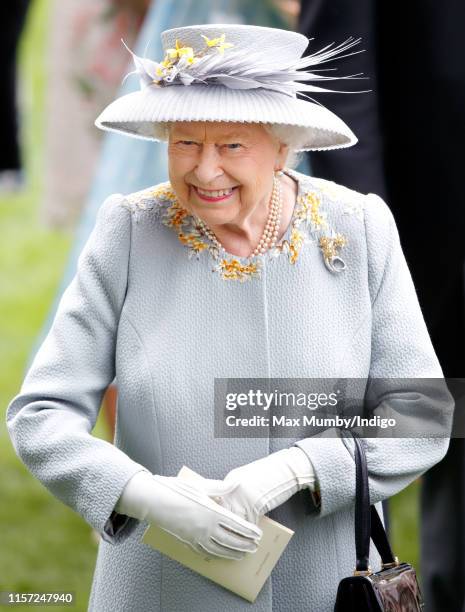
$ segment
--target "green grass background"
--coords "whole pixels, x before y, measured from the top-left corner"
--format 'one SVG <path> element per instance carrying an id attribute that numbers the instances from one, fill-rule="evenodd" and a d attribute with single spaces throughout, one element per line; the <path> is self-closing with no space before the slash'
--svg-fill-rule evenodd
<path id="1" fill-rule="evenodd" d="M 50 0 L 32 0 L 19 54 L 22 108 L 22 127 L 27 186 L 20 195 L 0 196 L 0 220 L 2 231 L 0 243 L 0 403 L 5 408 L 19 389 L 30 350 L 50 308 L 61 278 L 72 241 L 71 232 L 51 230 L 41 225 L 38 213 L 42 187 L 42 150 L 44 119 L 44 100 L 47 84 L 45 57 L 48 17 L 53 4 Z M 1 543 L 0 562 L 0 590 L 28 592 L 74 591 L 77 603 L 72 607 L 53 606 L 54 610 L 69 610 L 86 611 L 97 548 L 90 526 L 78 515 L 54 498 L 26 469 L 14 453 L 3 418 L 0 423 L 1 502 L 0 507 Z M 415 482 L 391 501 L 392 548 L 399 557 L 418 566 L 418 535 L 417 531 L 419 482 Z M 108 437 L 100 417 L 93 435 Z"/>

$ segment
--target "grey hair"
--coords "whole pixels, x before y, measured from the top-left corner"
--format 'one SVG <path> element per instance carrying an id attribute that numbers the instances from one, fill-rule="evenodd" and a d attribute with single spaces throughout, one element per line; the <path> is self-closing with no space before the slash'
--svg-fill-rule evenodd
<path id="1" fill-rule="evenodd" d="M 305 139 L 302 134 L 302 128 L 298 126 L 268 123 L 261 123 L 268 133 L 275 138 L 281 143 L 289 146 L 289 152 L 286 161 L 286 167 L 291 168 L 295 168 L 300 162 L 304 151 L 299 151 L 305 143 Z M 163 140 L 168 141 L 170 128 L 174 122 L 165 122 L 160 124 L 155 124 L 155 136 Z"/>
<path id="2" fill-rule="evenodd" d="M 286 167 L 291 168 L 295 168 L 300 162 L 304 151 L 299 151 L 305 143 L 302 133 L 302 128 L 298 126 L 280 124 L 264 123 L 263 125 L 267 132 L 276 138 L 281 144 L 286 144 L 289 148 L 289 152 L 286 161 Z"/>

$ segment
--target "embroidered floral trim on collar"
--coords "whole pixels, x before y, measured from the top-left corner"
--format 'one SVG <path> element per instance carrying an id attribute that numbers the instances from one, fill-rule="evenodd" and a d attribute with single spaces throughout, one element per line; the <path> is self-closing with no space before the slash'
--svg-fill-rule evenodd
<path id="1" fill-rule="evenodd" d="M 260 278 L 263 261 L 283 255 L 287 257 L 290 264 L 296 265 L 305 243 L 314 243 L 320 248 L 324 263 L 330 272 L 339 273 L 346 269 L 346 265 L 339 252 L 347 243 L 346 237 L 330 228 L 326 213 L 322 210 L 323 188 L 315 187 L 311 183 L 304 185 L 300 173 L 286 169 L 286 173 L 297 180 L 299 185 L 297 200 L 289 227 L 280 243 L 262 255 L 247 258 L 233 255 L 217 248 L 204 234 L 196 216 L 191 214 L 179 204 L 169 182 L 162 183 L 154 189 L 143 190 L 143 194 L 132 194 L 133 200 L 128 196 L 129 202 L 143 208 L 148 207 L 142 203 L 148 199 L 157 199 L 163 224 L 175 231 L 179 240 L 187 249 L 189 258 L 199 258 L 204 251 L 211 256 L 215 264 L 212 270 L 220 274 L 222 280 L 231 280 L 243 282 L 255 278 Z M 353 210 L 346 208 L 344 212 L 359 212 L 360 205 Z M 335 187 L 340 187 L 330 183 Z"/>

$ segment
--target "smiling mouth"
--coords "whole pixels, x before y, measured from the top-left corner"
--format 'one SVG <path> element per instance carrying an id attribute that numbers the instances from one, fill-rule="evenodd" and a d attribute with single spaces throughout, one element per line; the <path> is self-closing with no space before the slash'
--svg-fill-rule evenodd
<path id="1" fill-rule="evenodd" d="M 237 186 L 229 188 L 218 190 L 205 190 L 193 185 L 193 187 L 196 193 L 201 199 L 211 201 L 217 201 L 229 198 L 234 192 L 237 188 Z"/>

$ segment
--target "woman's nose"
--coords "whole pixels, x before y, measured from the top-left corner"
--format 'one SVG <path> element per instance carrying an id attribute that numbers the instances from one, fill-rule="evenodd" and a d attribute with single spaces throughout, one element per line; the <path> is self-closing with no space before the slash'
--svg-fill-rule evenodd
<path id="1" fill-rule="evenodd" d="M 221 157 L 217 150 L 216 145 L 212 144 L 204 144 L 201 148 L 196 167 L 194 171 L 198 181 L 205 187 L 211 183 L 217 178 L 223 175 L 224 171 L 221 167 Z"/>

